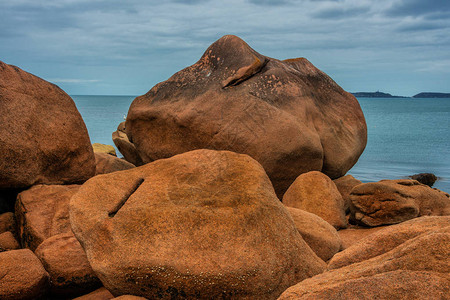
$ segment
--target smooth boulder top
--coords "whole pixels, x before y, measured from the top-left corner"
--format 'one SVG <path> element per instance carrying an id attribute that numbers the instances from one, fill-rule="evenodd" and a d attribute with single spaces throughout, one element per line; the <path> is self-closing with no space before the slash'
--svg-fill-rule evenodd
<path id="1" fill-rule="evenodd" d="M 95 161 L 87 130 L 81 116 L 76 107 L 74 102 L 65 92 L 55 85 L 24 71 L 17 67 L 6 64 L 0 61 L 0 151 L 1 155 L 0 164 L 0 189 L 25 188 L 37 184 L 62 184 L 83 182 L 95 174 Z"/>
<path id="2" fill-rule="evenodd" d="M 367 137 L 367 129 L 362 111 L 356 98 L 342 89 L 329 77 L 304 58 L 291 59 L 283 61 L 261 55 L 236 36 L 227 35 L 212 44 L 197 63 L 178 72 L 167 80 L 154 86 L 148 93 L 135 99 L 131 105 L 126 120 L 126 133 L 130 142 L 134 144 L 144 163 L 197 149 L 207 149 L 228 150 L 249 155 L 262 164 L 273 183 L 278 196 L 282 195 L 299 174 L 314 170 L 321 171 L 332 178 L 341 177 L 354 165 L 365 148 Z"/>
<path id="3" fill-rule="evenodd" d="M 191 298 L 211 299 L 215 298 L 262 299 L 274 299 L 287 287 L 323 271 L 326 265 L 308 246 L 296 229 L 293 221 L 288 212 L 277 198 L 269 179 L 260 164 L 249 156 L 226 151 L 196 150 L 132 169 L 97 176 L 87 181 L 70 200 L 70 218 L 73 232 L 85 250 L 90 264 L 106 288 L 116 295 L 132 294 L 149 298 L 169 298 L 175 295 Z"/>

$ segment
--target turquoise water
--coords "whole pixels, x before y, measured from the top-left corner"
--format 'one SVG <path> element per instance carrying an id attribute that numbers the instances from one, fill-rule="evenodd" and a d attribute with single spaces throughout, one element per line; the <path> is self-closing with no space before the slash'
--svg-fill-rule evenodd
<path id="1" fill-rule="evenodd" d="M 406 98 L 402 99 L 380 98 L 360 98 L 359 101 L 365 115 L 368 128 L 368 144 L 363 154 L 356 165 L 348 172 L 363 182 L 391 179 L 404 178 L 410 175 L 423 172 L 430 172 L 435 174 L 441 179 L 435 183 L 435 187 L 450 193 L 450 99 L 424 99 Z M 72 96 L 87 126 L 92 143 L 100 143 L 113 145 L 111 134 L 124 119 L 129 107 L 135 96 Z"/>

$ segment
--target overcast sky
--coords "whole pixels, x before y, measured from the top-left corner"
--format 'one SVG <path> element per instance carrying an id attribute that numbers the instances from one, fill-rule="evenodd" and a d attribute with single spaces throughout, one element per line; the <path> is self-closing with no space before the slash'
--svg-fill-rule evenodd
<path id="1" fill-rule="evenodd" d="M 211 43 L 226 34 L 238 35 L 257 51 L 264 55 L 280 59 L 305 57 L 330 76 L 347 91 L 383 91 L 398 95 L 410 96 L 423 91 L 450 92 L 450 0 L 247 0 L 210 1 L 206 0 L 173 0 L 169 1 L 135 0 L 124 1 L 108 0 L 57 0 L 47 1 L 25 0 L 0 0 L 0 60 L 19 67 L 58 85 L 70 94 L 140 95 L 146 92 L 155 84 L 166 79 L 179 70 L 196 62 Z"/>

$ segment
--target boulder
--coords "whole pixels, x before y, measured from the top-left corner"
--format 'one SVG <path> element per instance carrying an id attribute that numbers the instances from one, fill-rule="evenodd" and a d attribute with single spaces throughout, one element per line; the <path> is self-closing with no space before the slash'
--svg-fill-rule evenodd
<path id="1" fill-rule="evenodd" d="M 332 178 L 341 177 L 354 165 L 365 148 L 367 137 L 366 123 L 358 102 L 354 96 L 346 92 L 329 77 L 304 58 L 279 60 L 261 55 L 236 36 L 227 35 L 212 44 L 197 63 L 178 72 L 166 81 L 156 85 L 146 94 L 136 98 L 131 105 L 126 120 L 126 132 L 129 142 L 133 143 L 144 163 L 171 156 L 196 149 L 207 149 L 228 150 L 249 155 L 261 163 L 272 181 L 277 194 L 281 198 L 285 191 L 300 174 L 315 170 L 321 171 Z"/>
<path id="2" fill-rule="evenodd" d="M 450 226 L 438 230 L 425 233 L 405 242 L 388 252 L 370 259 L 326 272 L 303 281 L 291 287 L 284 292 L 278 299 L 408 299 L 444 299 L 448 296 L 450 283 L 450 259 Z"/>
<path id="3" fill-rule="evenodd" d="M 71 197 L 76 193 L 80 186 L 78 185 L 36 185 L 29 189 L 20 193 L 16 203 L 16 218 L 18 226 L 18 233 L 23 247 L 27 247 L 34 251 L 45 239 L 58 234 L 71 232 L 69 217 L 69 202 Z"/>
<path id="4" fill-rule="evenodd" d="M 348 248 L 352 245 L 356 243 L 360 240 L 386 227 L 387 226 L 371 227 L 367 227 L 355 225 L 350 225 L 348 228 L 340 230 L 338 232 L 342 242 L 342 250 L 344 250 Z"/>
<path id="5" fill-rule="evenodd" d="M 347 227 L 347 220 L 345 216 L 344 201 L 332 180 L 323 173 L 316 171 L 312 171 L 299 176 L 289 188 L 284 195 L 282 201 L 286 206 L 301 209 L 317 215 L 329 223 L 337 229 Z"/>
<path id="6" fill-rule="evenodd" d="M 102 285 L 93 271 L 88 261 L 85 253 L 80 244 L 74 236 L 72 232 L 69 233 L 64 233 L 53 236 L 45 240 L 39 245 L 35 251 L 36 256 L 40 259 L 44 267 L 49 274 L 51 285 L 51 295 L 56 296 L 72 297 L 88 293 Z"/>
<path id="7" fill-rule="evenodd" d="M 435 182 L 438 178 L 434 174 L 430 173 L 421 173 L 417 174 L 410 176 L 410 178 L 416 180 L 421 183 L 429 186 L 432 187 Z"/>
<path id="8" fill-rule="evenodd" d="M 114 297 L 106 288 L 102 287 L 90 293 L 73 299 L 74 300 L 109 300 L 114 298 Z"/>
<path id="9" fill-rule="evenodd" d="M 113 133 L 112 136 L 113 141 L 117 148 L 124 157 L 125 160 L 131 163 L 136 166 L 139 166 L 144 164 L 134 144 L 130 142 L 130 141 L 125 131 L 125 121 L 119 124 L 116 132 Z M 151 161 L 146 161 L 149 162 Z"/>
<path id="10" fill-rule="evenodd" d="M 352 202 L 350 219 L 354 222 L 367 226 L 374 226 L 394 224 L 402 222 L 420 216 L 435 215 L 439 216 L 450 215 L 450 195 L 437 189 L 433 189 L 414 180 L 402 180 L 384 180 L 374 183 L 366 183 L 356 186 L 352 191 L 350 197 Z"/>
<path id="11" fill-rule="evenodd" d="M 113 146 L 99 143 L 93 143 L 92 145 L 94 153 L 103 153 L 108 154 L 113 156 L 117 156 L 116 153 L 116 152 Z"/>
<path id="12" fill-rule="evenodd" d="M 327 261 L 341 250 L 342 242 L 335 228 L 318 216 L 316 215 L 296 208 L 286 207 L 293 219 L 296 227 L 304 240 L 316 254 L 320 258 L 325 261 Z"/>
<path id="13" fill-rule="evenodd" d="M 97 176 L 88 180 L 72 198 L 70 204 L 70 218 L 73 231 L 85 250 L 90 264 L 106 288 L 115 296 L 131 294 L 148 298 L 243 298 L 274 299 L 289 286 L 323 271 L 325 264 L 306 244 L 297 230 L 288 212 L 277 198 L 270 181 L 261 165 L 249 156 L 225 151 L 198 150 L 155 161 L 134 169 Z"/>
<path id="14" fill-rule="evenodd" d="M 16 229 L 16 224 L 14 216 L 14 213 L 10 212 L 8 212 L 0 215 L 0 234 L 9 231 L 15 233 Z"/>
<path id="15" fill-rule="evenodd" d="M 350 203 L 351 205 L 350 194 L 351 190 L 356 186 L 362 183 L 362 182 L 356 179 L 351 175 L 346 175 L 344 176 L 333 180 L 338 190 L 341 194 L 344 201 L 344 208 L 346 212 L 346 213 L 350 211 Z"/>
<path id="16" fill-rule="evenodd" d="M 407 221 L 399 224 L 385 227 L 360 240 L 345 250 L 335 255 L 328 264 L 328 269 L 334 269 L 360 262 L 385 253 L 393 249 L 406 241 L 424 233 L 440 229 L 446 227 L 450 227 L 450 216 L 426 216 Z"/>
<path id="17" fill-rule="evenodd" d="M 118 171 L 130 169 L 135 167 L 134 165 L 130 163 L 123 159 L 118 158 L 114 156 L 104 153 L 95 153 L 96 165 L 96 175 L 100 174 L 104 174 Z"/>
<path id="18" fill-rule="evenodd" d="M 0 253 L 0 299 L 5 300 L 34 299 L 38 299 L 43 296 L 48 292 L 48 288 L 49 280 L 48 275 L 38 258 L 28 249 L 22 249 L 18 250 L 13 250 Z"/>
<path id="19" fill-rule="evenodd" d="M 0 234 L 0 248 L 6 251 L 9 250 L 13 250 L 18 249 L 21 247 L 20 246 L 13 234 L 9 231 L 5 232 Z"/>
<path id="20" fill-rule="evenodd" d="M 25 188 L 37 184 L 62 184 L 83 182 L 95 174 L 95 164 L 93 152 L 86 127 L 72 99 L 57 86 L 18 68 L 4 63 L 0 61 L 0 125 L 0 152 L 2 156 L 0 163 L 0 189 L 9 188 Z"/>
<path id="21" fill-rule="evenodd" d="M 131 295 L 124 295 L 120 296 L 112 299 L 119 300 L 146 300 L 147 298 Z"/>

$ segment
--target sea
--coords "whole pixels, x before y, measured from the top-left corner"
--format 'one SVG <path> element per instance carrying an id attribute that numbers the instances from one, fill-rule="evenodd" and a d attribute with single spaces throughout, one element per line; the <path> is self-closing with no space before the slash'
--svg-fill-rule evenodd
<path id="1" fill-rule="evenodd" d="M 433 186 L 450 194 L 450 99 L 437 98 L 357 98 L 360 104 L 366 119 L 368 130 L 368 140 L 366 148 L 356 164 L 348 173 L 363 182 L 373 182 L 385 179 L 401 179 L 417 173 L 433 173 L 439 178 Z M 86 124 L 92 143 L 99 143 L 113 145 L 111 134 L 125 118 L 131 103 L 136 96 L 84 96 L 74 95 L 72 97 Z"/>

